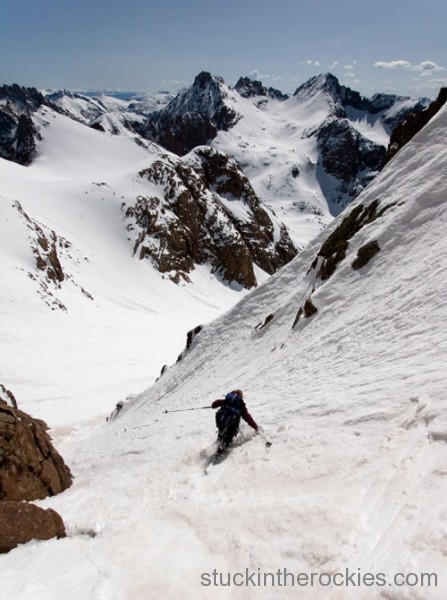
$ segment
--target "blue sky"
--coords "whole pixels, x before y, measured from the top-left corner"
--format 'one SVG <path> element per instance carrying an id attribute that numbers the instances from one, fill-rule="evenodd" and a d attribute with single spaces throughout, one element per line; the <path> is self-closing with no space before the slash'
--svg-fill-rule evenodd
<path id="1" fill-rule="evenodd" d="M 155 90 L 174 90 L 191 84 L 196 74 L 203 70 L 222 76 L 227 83 L 234 84 L 240 76 L 251 76 L 285 92 L 293 92 L 297 86 L 313 75 L 330 71 L 342 82 L 366 95 L 381 91 L 434 97 L 442 85 L 447 85 L 447 0 L 437 0 L 280 0 L 124 0 L 0 0 L 0 84 L 16 83 L 41 88 Z"/>

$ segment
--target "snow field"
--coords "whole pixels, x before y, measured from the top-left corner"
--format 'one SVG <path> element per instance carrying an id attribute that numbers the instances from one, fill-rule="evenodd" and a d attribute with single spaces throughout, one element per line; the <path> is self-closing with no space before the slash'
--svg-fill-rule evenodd
<path id="1" fill-rule="evenodd" d="M 55 443 L 76 476 L 73 487 L 62 494 L 39 503 L 58 510 L 67 524 L 67 539 L 25 545 L 1 557 L 2 591 L 7 598 L 84 599 L 206 598 L 242 599 L 305 598 L 329 600 L 443 600 L 446 596 L 447 519 L 445 345 L 447 264 L 445 248 L 446 206 L 446 112 L 445 108 L 395 158 L 356 202 L 366 206 L 377 199 L 390 208 L 380 218 L 364 226 L 349 242 L 347 254 L 328 281 L 320 281 L 310 267 L 325 238 L 341 223 L 337 220 L 286 267 L 220 317 L 205 325 L 179 363 L 169 368 L 154 386 L 130 400 L 114 420 L 68 430 L 55 429 Z M 162 411 L 206 405 L 236 386 L 244 390 L 248 408 L 273 444 L 270 450 L 244 424 L 242 440 L 223 463 L 204 470 L 215 436 L 214 413 L 210 410 L 166 414 Z M 383 573 L 387 578 L 386 586 L 276 587 L 202 585 L 215 569 L 223 574 L 244 572 L 265 573 L 285 569 L 293 573 Z M 437 573 L 438 587 L 387 585 L 399 573 Z M 381 251 L 359 272 L 350 267 L 360 246 L 377 239 Z M 297 311 L 310 296 L 319 312 L 292 328 Z M 26 571 L 26 578 L 18 581 L 18 570 Z M 41 568 L 51 564 L 51 576 Z"/>

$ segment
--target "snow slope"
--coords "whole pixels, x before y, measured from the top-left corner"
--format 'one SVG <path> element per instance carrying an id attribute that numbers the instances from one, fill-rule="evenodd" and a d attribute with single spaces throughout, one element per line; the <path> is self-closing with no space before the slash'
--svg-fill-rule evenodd
<path id="1" fill-rule="evenodd" d="M 317 139 L 304 137 L 303 131 L 318 127 L 329 114 L 329 108 L 325 97 L 321 96 L 308 103 L 300 103 L 293 97 L 285 101 L 273 99 L 249 98 L 242 98 L 235 91 L 229 90 L 227 104 L 241 116 L 237 124 L 228 131 L 220 131 L 212 145 L 235 158 L 249 178 L 257 194 L 273 207 L 280 219 L 284 221 L 291 231 L 295 241 L 302 247 L 316 235 L 326 225 L 333 220 L 324 194 L 315 178 L 315 171 L 318 160 Z M 297 179 L 292 173 L 293 167 L 299 169 L 300 174 Z"/>
<path id="2" fill-rule="evenodd" d="M 447 594 L 447 498 L 446 337 L 447 312 L 443 294 L 447 283 L 446 225 L 447 111 L 446 107 L 395 157 L 352 206 L 291 263 L 198 334 L 180 362 L 169 369 L 154 386 L 128 403 L 118 417 L 102 427 L 57 437 L 57 445 L 77 476 L 73 488 L 40 504 L 58 509 L 66 521 L 69 536 L 64 540 L 27 544 L 0 558 L 3 594 L 10 599 L 43 598 L 127 599 L 162 598 L 269 598 L 443 600 Z M 240 441 L 226 461 L 203 472 L 214 438 L 213 414 L 207 410 L 167 414 L 163 411 L 204 405 L 235 386 L 244 389 L 249 409 L 273 444 L 270 450 L 244 426 Z M 351 236 L 344 258 L 329 279 L 317 278 L 323 243 L 353 211 L 367 211 L 380 198 L 381 211 Z M 381 250 L 359 271 L 350 267 L 360 248 L 376 240 Z M 318 312 L 293 326 L 298 310 L 310 296 Z M 294 584 L 269 577 L 262 586 L 264 575 L 278 572 L 295 574 Z M 295 576 L 316 574 L 313 586 L 297 585 Z M 398 586 L 392 578 L 398 573 L 406 574 L 410 585 Z M 421 573 L 437 574 L 437 587 L 428 585 Z M 338 585 L 327 585 L 329 576 L 339 572 Z M 237 575 L 234 585 L 224 586 L 229 575 Z M 26 579 L 16 576 L 26 570 Z"/>
<path id="3" fill-rule="evenodd" d="M 43 136 L 38 145 L 39 156 L 29 168 L 0 159 L 0 231 L 2 250 L 0 257 L 0 293 L 2 301 L 1 354 L 0 381 L 15 393 L 21 408 L 54 425 L 69 425 L 107 413 L 128 395 L 143 390 L 154 381 L 163 365 L 174 361 L 188 330 L 219 315 L 243 294 L 223 285 L 203 266 L 192 274 L 193 285 L 177 286 L 154 270 L 149 263 L 132 256 L 133 244 L 128 238 L 122 207 L 123 202 L 134 203 L 137 196 L 157 195 L 159 190 L 136 175 L 159 157 L 162 151 L 155 145 L 140 146 L 129 136 L 116 136 L 96 131 L 44 107 L 34 116 Z M 37 269 L 33 249 L 39 248 L 39 226 L 49 240 L 54 233 L 60 241 L 59 257 L 66 277 L 63 282 L 48 282 Z"/>

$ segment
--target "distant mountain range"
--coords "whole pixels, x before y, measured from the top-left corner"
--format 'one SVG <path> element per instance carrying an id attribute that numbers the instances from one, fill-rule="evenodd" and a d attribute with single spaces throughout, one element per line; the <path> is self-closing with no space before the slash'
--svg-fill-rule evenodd
<path id="1" fill-rule="evenodd" d="M 341 585 L 360 588 L 357 596 L 437 600 L 446 597 L 445 566 L 447 400 L 446 390 L 447 179 L 447 89 L 428 109 L 413 113 L 391 133 L 393 158 L 384 155 L 390 123 L 412 101 L 400 99 L 385 109 L 380 97 L 371 105 L 326 75 L 309 81 L 288 99 L 246 81 L 231 90 L 221 80 L 202 73 L 193 85 L 155 113 L 137 115 L 126 102 L 59 94 L 51 99 L 35 90 L 9 87 L 1 97 L 3 150 L 10 160 L 0 159 L 0 212 L 1 390 L 13 402 L 51 424 L 77 482 L 71 489 L 43 501 L 65 520 L 68 536 L 62 540 L 20 545 L 2 559 L 2 588 L 10 598 L 143 598 L 212 597 L 206 587 L 259 587 L 264 598 L 278 582 L 282 598 L 299 598 L 341 598 Z M 3 437 L 0 446 L 3 499 L 22 492 L 17 487 L 44 485 L 54 494 L 66 485 L 49 456 L 44 427 L 0 402 Z M 215 418 L 209 403 L 236 387 L 242 389 L 248 408 L 260 427 L 258 436 L 244 424 L 225 460 L 214 465 Z M 162 147 L 158 135 L 184 144 L 190 137 L 180 128 L 196 119 L 215 136 L 176 154 Z M 366 189 L 292 260 L 298 244 L 324 224 L 387 159 L 388 163 Z M 21 535 L 36 522 L 8 502 L 2 514 L 8 530 L 12 513 Z M 226 598 L 241 596 L 239 590 L 228 590 Z M 26 564 L 26 580 L 17 575 Z M 290 261 L 272 277 L 265 276 Z"/>
<path id="2" fill-rule="evenodd" d="M 0 157 L 24 166 L 49 160 L 48 154 L 64 154 L 70 162 L 70 140 L 50 134 L 56 114 L 104 134 L 101 146 L 107 147 L 113 137 L 132 141 L 142 149 L 147 159 L 133 169 L 133 177 L 149 184 L 150 194 L 123 194 L 122 217 L 131 253 L 141 259 L 148 259 L 155 268 L 175 281 L 186 279 L 196 265 L 205 264 L 224 281 L 250 288 L 258 284 L 257 268 L 270 275 L 286 263 L 359 194 L 384 166 L 390 134 L 408 115 L 422 112 L 425 103 L 415 99 L 378 93 L 369 99 L 344 86 L 332 74 L 322 74 L 307 81 L 291 96 L 247 78 L 241 78 L 233 88 L 220 78 L 202 71 L 191 86 L 174 96 L 163 92 L 151 95 L 87 95 L 65 90 L 52 92 L 12 85 L 0 87 Z M 82 175 L 86 168 L 79 164 L 77 174 Z M 103 181 L 111 190 L 115 183 Z"/>

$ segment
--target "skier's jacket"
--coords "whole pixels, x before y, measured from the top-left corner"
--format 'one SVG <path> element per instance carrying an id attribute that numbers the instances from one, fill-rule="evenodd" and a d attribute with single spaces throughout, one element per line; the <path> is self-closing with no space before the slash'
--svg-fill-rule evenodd
<path id="1" fill-rule="evenodd" d="M 223 406 L 225 407 L 221 410 L 225 410 L 226 406 L 229 402 L 233 405 L 236 405 L 238 410 L 236 411 L 240 414 L 237 414 L 233 422 L 238 424 L 241 416 L 254 430 L 258 431 L 258 426 L 248 411 L 244 401 L 240 396 L 233 392 L 226 395 L 225 399 L 215 400 L 211 405 L 212 408 L 218 408 Z"/>

